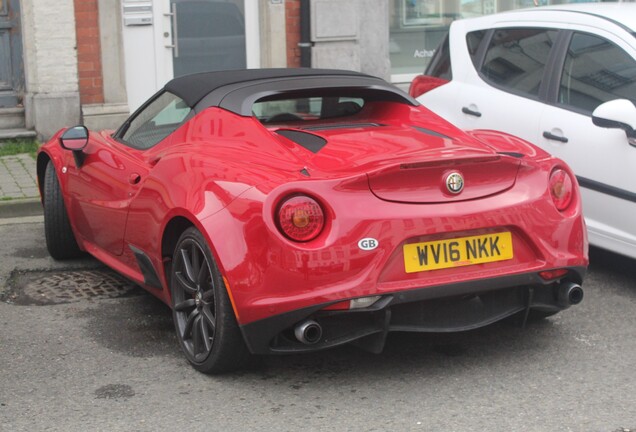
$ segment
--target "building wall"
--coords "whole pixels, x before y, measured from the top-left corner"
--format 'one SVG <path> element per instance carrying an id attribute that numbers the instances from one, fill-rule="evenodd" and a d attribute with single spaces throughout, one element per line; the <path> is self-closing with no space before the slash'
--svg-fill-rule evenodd
<path id="1" fill-rule="evenodd" d="M 300 41 L 300 0 L 285 0 L 285 16 L 286 20 L 285 24 L 286 36 L 286 47 L 287 67 L 300 67 L 300 49 L 298 45 Z"/>
<path id="2" fill-rule="evenodd" d="M 41 138 L 48 138 L 63 126 L 70 126 L 79 123 L 80 113 L 76 43 L 75 21 L 73 0 L 58 0 L 54 2 L 35 0 L 22 0 L 22 22 L 26 86 L 25 103 L 26 121 L 27 127 L 35 129 Z"/>
<path id="3" fill-rule="evenodd" d="M 359 22 L 360 30 L 359 34 L 360 56 L 360 71 L 389 80 L 391 73 L 391 64 L 389 58 L 389 30 L 388 15 L 389 13 L 388 2 L 383 1 L 378 3 L 376 0 L 359 0 Z"/>
<path id="4" fill-rule="evenodd" d="M 125 86 L 122 39 L 120 0 L 58 0 L 54 2 L 38 0 L 22 0 L 22 21 L 26 88 L 25 101 L 26 128 L 34 129 L 42 140 L 48 139 L 60 128 L 82 123 L 93 129 L 112 129 L 118 127 L 129 114 Z"/>
<path id="5" fill-rule="evenodd" d="M 267 68 L 283 68 L 287 66 L 286 15 L 286 6 L 283 0 L 276 1 L 259 2 L 260 40 L 260 67 Z"/>
<path id="6" fill-rule="evenodd" d="M 349 0 L 345 2 L 338 0 L 310 0 L 311 22 L 311 40 L 312 44 L 311 67 L 320 68 L 349 69 L 359 71 L 386 79 L 390 79 L 388 2 L 373 0 Z M 287 67 L 300 67 L 300 50 L 297 45 L 300 40 L 300 0 L 286 0 Z"/>
<path id="7" fill-rule="evenodd" d="M 121 124 L 129 114 L 130 90 L 137 90 L 138 85 L 127 88 L 126 82 L 130 80 L 131 74 L 140 74 L 135 62 L 142 58 L 152 63 L 148 81 L 165 82 L 165 74 L 160 61 L 150 61 L 156 43 L 169 28 L 169 19 L 163 16 L 166 0 L 152 0 L 155 21 L 152 27 L 125 27 L 122 22 L 122 0 L 60 0 L 53 2 L 38 0 L 22 0 L 27 93 L 25 100 L 28 127 L 34 127 L 41 137 L 48 138 L 61 127 L 82 122 L 92 129 L 112 129 Z M 312 67 L 351 69 L 390 79 L 389 40 L 389 2 L 370 0 L 309 0 L 311 15 Z M 258 9 L 260 32 L 260 63 L 251 67 L 300 67 L 300 0 L 246 0 L 246 10 Z M 144 48 L 132 56 L 126 54 L 124 41 L 134 39 Z M 150 33 L 150 38 L 137 38 L 132 32 Z"/>
<path id="8" fill-rule="evenodd" d="M 87 127 L 94 130 L 115 129 L 121 125 L 129 115 L 126 90 L 122 34 L 122 18 L 120 0 L 75 0 L 76 5 L 77 31 L 77 43 L 78 47 L 82 121 Z"/>
<path id="9" fill-rule="evenodd" d="M 100 39 L 98 5 L 97 0 L 74 0 L 75 10 L 78 65 L 80 100 L 82 104 L 92 104 L 104 102 Z"/>

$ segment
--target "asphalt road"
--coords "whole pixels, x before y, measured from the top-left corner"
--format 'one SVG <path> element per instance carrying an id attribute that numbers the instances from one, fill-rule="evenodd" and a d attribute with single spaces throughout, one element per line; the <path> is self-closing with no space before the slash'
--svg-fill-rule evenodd
<path id="1" fill-rule="evenodd" d="M 62 304 L 30 304 L 20 301 L 19 288 L 32 275 L 50 274 L 63 279 L 75 270 L 101 267 L 90 258 L 61 264 L 47 257 L 40 217 L 13 222 L 0 221 L 0 293 L 4 299 L 0 304 L 0 431 L 154 431 L 158 430 L 257 431 L 577 431 L 612 432 L 636 429 L 636 261 L 592 249 L 592 264 L 585 285 L 584 303 L 522 330 L 505 322 L 467 333 L 443 335 L 391 334 L 385 352 L 377 356 L 349 347 L 314 354 L 264 358 L 250 370 L 223 376 L 205 376 L 191 369 L 179 351 L 168 308 L 138 288 L 116 298 L 89 298 Z"/>

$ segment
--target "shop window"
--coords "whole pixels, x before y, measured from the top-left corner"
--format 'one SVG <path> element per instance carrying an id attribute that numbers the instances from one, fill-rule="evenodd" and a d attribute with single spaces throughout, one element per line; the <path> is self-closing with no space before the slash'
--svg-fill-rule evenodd
<path id="1" fill-rule="evenodd" d="M 421 0 L 390 0 L 390 27 L 389 52 L 393 74 L 420 74 L 424 71 L 434 55 L 436 49 L 447 34 L 450 23 L 455 19 L 459 17 L 457 13 L 448 12 L 448 3 L 440 0 L 431 1 Z"/>
<path id="2" fill-rule="evenodd" d="M 391 64 L 392 81 L 397 83 L 410 81 L 415 75 L 423 73 L 435 55 L 436 50 L 446 36 L 451 23 L 455 20 L 493 14 L 499 12 L 538 6 L 571 3 L 589 2 L 587 0 L 389 0 L 389 53 Z M 593 2 L 598 0 L 588 0 Z"/>
<path id="3" fill-rule="evenodd" d="M 390 0 L 390 39 L 389 50 L 393 77 L 420 74 L 424 71 L 432 60 L 438 47 L 446 36 L 451 23 L 457 19 L 474 17 L 491 14 L 498 11 L 498 0 L 457 0 L 453 1 L 435 0 Z"/>

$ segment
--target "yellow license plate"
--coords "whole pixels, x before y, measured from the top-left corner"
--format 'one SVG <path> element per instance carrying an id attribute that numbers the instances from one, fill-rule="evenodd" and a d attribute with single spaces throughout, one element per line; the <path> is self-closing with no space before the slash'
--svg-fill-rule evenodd
<path id="1" fill-rule="evenodd" d="M 510 231 L 500 233 L 466 237 L 419 243 L 407 244 L 403 246 L 406 273 L 411 273 L 463 266 L 507 260 L 513 258 L 512 238 Z"/>

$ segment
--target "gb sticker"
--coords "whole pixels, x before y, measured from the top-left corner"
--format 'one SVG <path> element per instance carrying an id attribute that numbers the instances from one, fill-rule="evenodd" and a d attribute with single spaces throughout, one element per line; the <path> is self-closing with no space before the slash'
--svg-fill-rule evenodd
<path id="1" fill-rule="evenodd" d="M 362 238 L 358 243 L 358 247 L 362 250 L 368 251 L 373 250 L 379 246 L 379 241 L 373 238 Z"/>

